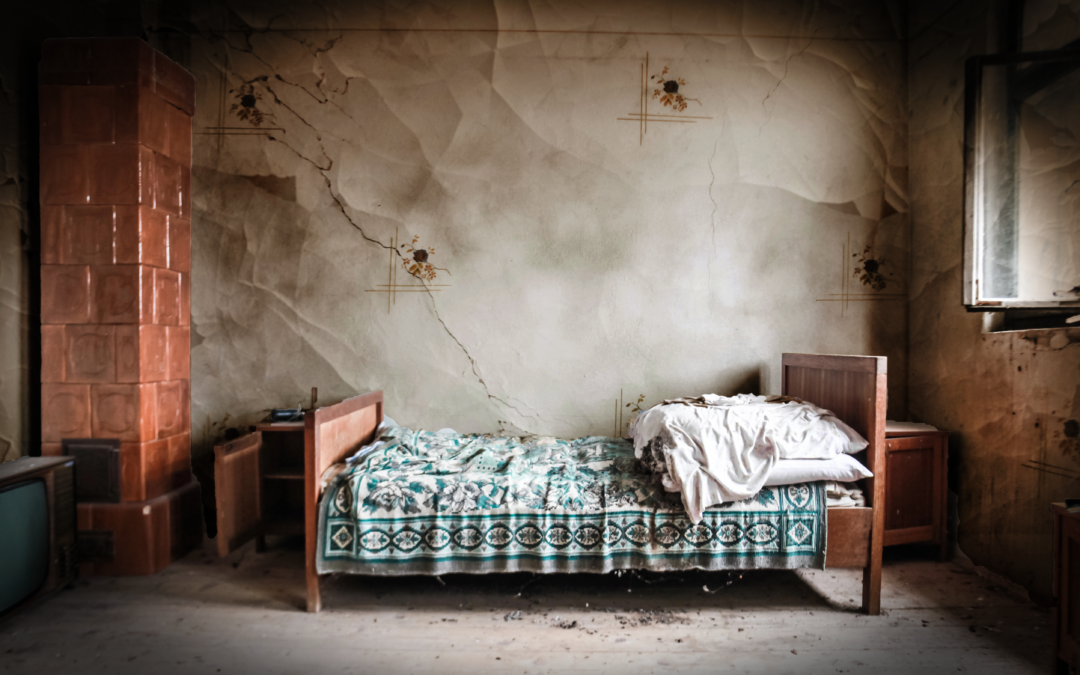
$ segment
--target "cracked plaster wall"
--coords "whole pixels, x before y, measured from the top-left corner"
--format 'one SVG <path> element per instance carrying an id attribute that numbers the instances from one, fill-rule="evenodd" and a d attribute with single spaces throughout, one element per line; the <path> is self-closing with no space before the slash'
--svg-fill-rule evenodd
<path id="1" fill-rule="evenodd" d="M 193 429 L 196 455 L 206 451 L 225 425 L 254 423 L 270 407 L 305 403 L 313 385 L 325 403 L 373 389 L 386 390 L 388 414 L 406 425 L 574 436 L 615 432 L 619 406 L 645 394 L 644 406 L 674 395 L 779 390 L 779 355 L 785 351 L 884 354 L 890 358 L 891 414 L 903 417 L 906 379 L 907 152 L 902 3 L 728 2 L 379 3 L 247 3 L 194 6 L 189 66 L 197 79 L 193 182 L 192 345 Z M 648 53 L 650 74 L 682 77 L 693 123 L 651 121 L 643 137 L 640 121 L 620 120 L 640 111 L 641 69 Z M 428 261 L 440 269 L 426 289 L 400 265 L 408 247 L 389 252 L 395 242 L 435 248 Z M 864 287 L 855 272 L 865 258 L 879 261 L 884 289 Z M 415 284 L 392 299 L 378 285 L 389 283 L 394 266 L 397 284 Z"/>
<path id="2" fill-rule="evenodd" d="M 911 281 L 909 411 L 913 417 L 950 431 L 950 487 L 958 495 L 959 545 L 974 561 L 1004 575 L 1044 598 L 1051 596 L 1052 523 L 1048 503 L 1076 495 L 1080 470 L 1075 421 L 1080 415 L 1080 329 L 984 333 L 982 315 L 966 313 L 961 303 L 963 228 L 963 126 L 964 60 L 971 55 L 997 52 L 1001 18 L 979 1 L 963 0 L 944 11 L 934 2 L 912 4 L 909 59 L 912 248 L 914 252 Z M 1053 49 L 1080 37 L 1080 3 L 1039 0 L 1027 4 L 1023 33 L 1023 50 Z"/>
<path id="3" fill-rule="evenodd" d="M 780 2 L 333 3 L 117 3 L 103 14 L 88 6 L 86 16 L 39 3 L 8 24 L 25 38 L 2 65 L 2 212 L 0 434 L 22 453 L 31 445 L 35 387 L 32 249 L 35 245 L 32 126 L 24 129 L 36 88 L 33 75 L 40 39 L 72 35 L 141 35 L 194 72 L 199 81 L 193 175 L 192 367 L 194 452 L 204 454 L 225 425 L 251 424 L 270 407 L 306 402 L 311 385 L 326 403 L 378 387 L 386 390 L 389 414 L 410 425 L 577 435 L 620 431 L 629 416 L 615 402 L 704 392 L 777 391 L 780 352 L 791 350 L 889 355 L 892 415 L 904 415 L 907 241 L 906 128 L 902 3 Z M 647 53 L 652 76 L 666 66 L 680 79 L 695 123 L 652 121 L 643 139 L 639 122 L 618 119 L 639 111 L 641 67 Z M 392 303 L 378 287 L 409 252 L 389 253 L 392 236 L 406 242 L 434 248 L 438 287 L 406 289 Z M 258 128 L 235 114 L 245 83 L 265 117 Z M 854 273 L 866 259 L 879 260 L 885 291 L 869 290 Z M 10 65 L 23 73 L 14 90 L 5 78 Z M 398 266 L 397 283 L 419 284 Z"/>
<path id="4" fill-rule="evenodd" d="M 11 56 L 13 41 L 0 39 L 0 155 L 0 345 L 4 345 L 0 352 L 0 463 L 27 454 L 29 442 L 27 431 L 29 407 L 25 403 L 28 397 L 28 314 L 29 300 L 28 291 L 29 257 L 26 245 L 29 223 L 26 183 L 24 150 L 21 143 L 16 84 L 20 78 L 18 59 Z"/>

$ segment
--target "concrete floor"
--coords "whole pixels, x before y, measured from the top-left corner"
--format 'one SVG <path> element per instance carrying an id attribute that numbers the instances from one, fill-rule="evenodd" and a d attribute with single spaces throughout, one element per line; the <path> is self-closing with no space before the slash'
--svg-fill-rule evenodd
<path id="1" fill-rule="evenodd" d="M 1053 640 L 1052 613 L 963 561 L 940 564 L 927 561 L 932 551 L 915 548 L 886 550 L 881 617 L 857 614 L 861 573 L 847 570 L 656 575 L 511 576 L 377 579 L 342 577 L 324 581 L 324 610 L 316 616 L 300 611 L 304 595 L 302 553 L 283 541 L 267 553 L 257 555 L 250 545 L 225 560 L 199 550 L 153 578 L 86 578 L 0 626 L 0 673 L 299 673 L 416 673 L 429 672 L 510 673 L 586 672 L 871 673 L 875 674 L 964 672 L 984 674 L 1048 673 Z"/>

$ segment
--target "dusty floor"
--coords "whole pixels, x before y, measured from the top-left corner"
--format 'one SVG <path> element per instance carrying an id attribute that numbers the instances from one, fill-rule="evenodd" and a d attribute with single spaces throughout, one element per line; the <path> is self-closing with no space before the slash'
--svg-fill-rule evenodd
<path id="1" fill-rule="evenodd" d="M 260 555 L 249 546 L 224 560 L 199 550 L 153 578 L 86 578 L 0 626 L 0 672 L 9 673 L 396 673 L 447 672 L 490 673 L 604 672 L 855 673 L 1048 673 L 1052 639 L 1051 613 L 962 562 L 934 563 L 923 549 L 886 549 L 882 616 L 868 617 L 856 612 L 861 574 L 851 571 L 754 572 L 742 575 L 692 573 L 679 576 L 500 576 L 378 579 L 343 577 L 324 582 L 324 612 L 313 616 L 300 611 L 304 595 L 301 551 L 283 543 Z"/>

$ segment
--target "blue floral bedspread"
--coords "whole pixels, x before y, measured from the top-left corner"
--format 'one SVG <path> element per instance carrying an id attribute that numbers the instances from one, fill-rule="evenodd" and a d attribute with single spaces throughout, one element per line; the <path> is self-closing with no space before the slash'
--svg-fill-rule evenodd
<path id="1" fill-rule="evenodd" d="M 395 426 L 382 437 L 385 443 L 354 466 L 343 471 L 323 493 L 319 513 L 319 571 L 385 575 L 508 572 L 605 572 L 615 569 L 661 570 L 824 567 L 826 534 L 825 495 L 821 482 L 766 488 L 751 499 L 710 508 L 697 526 L 687 518 L 678 493 L 668 493 L 635 460 L 632 442 L 606 437 L 586 437 L 570 441 L 544 437 L 512 437 L 420 431 Z"/>

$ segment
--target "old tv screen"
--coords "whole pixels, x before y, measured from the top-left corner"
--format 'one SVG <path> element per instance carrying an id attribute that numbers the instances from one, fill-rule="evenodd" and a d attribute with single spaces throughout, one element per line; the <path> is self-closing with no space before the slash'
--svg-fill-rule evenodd
<path id="1" fill-rule="evenodd" d="M 0 557 L 0 615 L 32 595 L 44 586 L 49 570 L 50 539 L 49 522 L 49 508 L 45 480 L 38 478 L 0 488 L 0 542 L 5 552 Z"/>

